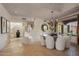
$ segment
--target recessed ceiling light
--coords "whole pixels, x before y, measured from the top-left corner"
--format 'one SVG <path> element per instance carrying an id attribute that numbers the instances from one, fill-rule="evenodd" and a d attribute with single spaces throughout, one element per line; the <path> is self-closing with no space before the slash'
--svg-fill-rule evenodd
<path id="1" fill-rule="evenodd" d="M 26 20 L 26 18 L 21 18 L 24 20 Z"/>
<path id="2" fill-rule="evenodd" d="M 53 13 L 53 11 L 50 12 Z"/>
<path id="3" fill-rule="evenodd" d="M 15 14 L 17 14 L 17 11 L 14 11 Z"/>

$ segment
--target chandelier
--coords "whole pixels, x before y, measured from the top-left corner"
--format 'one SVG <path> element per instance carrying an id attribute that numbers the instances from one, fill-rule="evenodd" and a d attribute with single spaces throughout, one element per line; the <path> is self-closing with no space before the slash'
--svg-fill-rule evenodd
<path id="1" fill-rule="evenodd" d="M 50 20 L 49 18 L 48 24 L 50 25 L 50 29 L 53 31 L 55 31 L 56 20 L 54 19 L 53 15 L 53 11 L 51 11 L 50 16 Z"/>

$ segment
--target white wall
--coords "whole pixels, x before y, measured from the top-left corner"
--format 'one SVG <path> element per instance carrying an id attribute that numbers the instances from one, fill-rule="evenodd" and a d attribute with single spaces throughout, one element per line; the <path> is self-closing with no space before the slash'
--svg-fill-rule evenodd
<path id="1" fill-rule="evenodd" d="M 6 34 L 0 34 L 0 50 L 4 48 L 7 44 L 8 43 L 9 33 L 4 33 Z M 0 18 L 2 16 L 6 18 L 8 20 L 10 20 L 10 16 L 11 17 L 4 7 L 3 8 L 2 4 L 0 4 Z"/>
<path id="2" fill-rule="evenodd" d="M 2 50 L 7 44 L 9 42 L 8 37 L 8 33 L 6 34 L 0 34 L 0 50 Z"/>
<path id="3" fill-rule="evenodd" d="M 34 23 L 34 27 L 32 31 L 32 35 L 33 39 L 31 40 L 32 42 L 39 41 L 40 41 L 40 34 L 42 33 L 41 26 L 44 22 L 43 21 L 42 19 L 37 18 Z"/>
<path id="4" fill-rule="evenodd" d="M 44 23 L 44 19 L 35 18 L 35 19 L 34 23 L 34 27 L 30 34 L 32 38 L 31 41 L 31 42 L 40 41 L 40 35 L 42 31 L 41 29 L 41 25 Z M 27 23 L 28 20 L 29 22 L 29 19 L 31 22 L 34 18 L 27 18 L 27 20 L 27 21 L 25 21 L 22 21 L 22 18 L 21 17 L 17 17 L 13 16 L 12 21 L 17 22 L 23 22 L 24 22 L 24 23 L 23 27 L 24 27 L 28 24 Z M 24 37 L 25 37 L 25 30 L 26 32 L 25 28 L 23 28 Z M 18 21 L 18 20 L 19 20 L 20 21 Z M 26 35 L 27 35 L 27 34 L 26 33 Z"/>

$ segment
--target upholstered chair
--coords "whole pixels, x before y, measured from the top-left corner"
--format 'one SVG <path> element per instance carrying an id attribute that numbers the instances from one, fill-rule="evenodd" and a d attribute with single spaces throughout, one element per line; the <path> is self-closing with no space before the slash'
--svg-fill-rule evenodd
<path id="1" fill-rule="evenodd" d="M 55 46 L 57 50 L 63 51 L 65 48 L 65 40 L 64 40 L 62 35 L 58 35 L 58 38 L 57 38 Z"/>
<path id="2" fill-rule="evenodd" d="M 48 35 L 46 37 L 46 47 L 49 49 L 53 49 L 54 47 L 54 40 L 52 36 Z"/>
<path id="3" fill-rule="evenodd" d="M 64 41 L 65 39 L 66 48 L 69 48 L 70 46 L 71 39 L 70 36 L 64 35 L 66 36 L 63 36 Z"/>
<path id="4" fill-rule="evenodd" d="M 41 33 L 40 36 L 40 42 L 42 46 L 45 46 L 46 45 L 45 41 L 45 37 L 43 33 Z"/>

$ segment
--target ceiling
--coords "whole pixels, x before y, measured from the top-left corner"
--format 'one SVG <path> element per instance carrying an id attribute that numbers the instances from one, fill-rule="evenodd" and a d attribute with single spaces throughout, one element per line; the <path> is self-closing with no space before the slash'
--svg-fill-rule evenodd
<path id="1" fill-rule="evenodd" d="M 27 17 L 36 17 L 43 18 L 47 18 L 51 17 L 51 11 L 53 11 L 53 17 L 56 17 L 69 10 L 79 5 L 79 4 L 73 3 L 69 3 L 71 4 L 65 3 L 66 4 L 62 3 L 2 3 L 2 4 L 5 8 L 12 16 L 16 16 Z"/>

